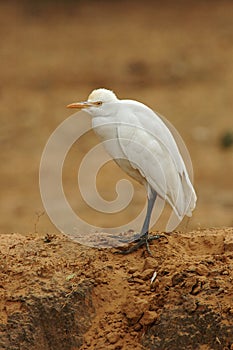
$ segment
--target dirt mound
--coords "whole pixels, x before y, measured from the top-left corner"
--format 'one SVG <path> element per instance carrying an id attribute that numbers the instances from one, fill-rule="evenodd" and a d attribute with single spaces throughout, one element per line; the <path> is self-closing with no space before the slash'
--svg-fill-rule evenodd
<path id="1" fill-rule="evenodd" d="M 114 250 L 100 250 L 81 246 L 61 235 L 46 235 L 48 236 L 9 234 L 1 236 L 0 254 L 0 349 L 83 349 L 233 349 L 233 234 L 233 228 L 200 230 L 187 233 L 176 232 L 150 244 L 153 256 L 148 256 L 144 249 L 127 256 L 113 254 Z"/>

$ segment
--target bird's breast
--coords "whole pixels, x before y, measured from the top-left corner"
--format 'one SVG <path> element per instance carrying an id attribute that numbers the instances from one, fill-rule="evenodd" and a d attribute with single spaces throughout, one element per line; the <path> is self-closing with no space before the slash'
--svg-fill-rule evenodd
<path id="1" fill-rule="evenodd" d="M 92 127 L 94 131 L 102 140 L 106 140 L 113 139 L 117 138 L 117 124 L 112 118 L 104 117 L 97 117 L 92 119 Z"/>
<path id="2" fill-rule="evenodd" d="M 103 143 L 103 145 L 106 150 L 114 159 L 123 158 L 124 158 L 124 154 L 120 145 L 118 136 L 117 131 L 117 124 L 111 119 L 106 120 L 106 118 L 93 118 L 92 123 L 93 130 Z"/>
<path id="3" fill-rule="evenodd" d="M 123 151 L 119 140 L 118 129 L 119 125 L 120 124 L 109 118 L 107 121 L 103 118 L 94 118 L 92 121 L 92 126 L 94 131 L 97 135 L 103 142 L 103 145 L 106 150 L 111 156 L 115 162 L 119 165 L 122 170 L 126 172 L 130 176 L 134 178 L 134 179 L 142 184 L 145 182 L 145 178 L 141 174 L 138 169 L 132 165 L 128 158 Z"/>

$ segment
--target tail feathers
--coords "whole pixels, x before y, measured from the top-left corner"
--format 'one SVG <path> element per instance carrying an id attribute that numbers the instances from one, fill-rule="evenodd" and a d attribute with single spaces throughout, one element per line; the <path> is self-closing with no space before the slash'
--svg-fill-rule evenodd
<path id="1" fill-rule="evenodd" d="M 180 174 L 178 175 L 179 177 L 175 183 L 173 183 L 172 187 L 168 188 L 166 192 L 162 194 L 158 193 L 159 196 L 170 204 L 173 210 L 181 222 L 185 215 L 191 217 L 192 215 L 192 211 L 195 209 L 197 197 L 194 189 L 187 173 L 185 171 L 182 175 Z M 148 194 L 148 198 L 152 197 L 153 187 L 146 182 L 145 181 L 145 186 L 147 189 Z"/>
<path id="2" fill-rule="evenodd" d="M 192 212 L 195 208 L 197 199 L 195 191 L 191 182 L 187 174 L 183 173 L 180 177 L 180 184 L 177 196 L 177 198 L 175 206 L 180 217 L 184 217 L 186 215 L 190 217 L 192 216 Z"/>
<path id="3" fill-rule="evenodd" d="M 187 174 L 183 172 L 183 175 L 179 174 L 179 179 L 176 183 L 176 188 L 170 189 L 167 194 L 165 199 L 166 199 L 173 209 L 175 213 L 179 219 L 181 221 L 185 215 L 190 217 L 191 215 L 192 217 L 192 211 L 195 209 L 197 197 L 191 182 Z"/>

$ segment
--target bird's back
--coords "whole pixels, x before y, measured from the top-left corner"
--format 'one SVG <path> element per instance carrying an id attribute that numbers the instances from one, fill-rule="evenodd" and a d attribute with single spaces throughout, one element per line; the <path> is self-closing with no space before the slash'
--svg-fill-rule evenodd
<path id="1" fill-rule="evenodd" d="M 106 149 L 124 171 L 147 187 L 148 191 L 150 187 L 156 191 L 160 197 L 168 201 L 179 218 L 182 218 L 186 215 L 191 216 L 192 211 L 195 207 L 196 199 L 196 195 L 189 177 L 186 167 L 173 136 L 171 132 L 158 115 L 145 105 L 136 101 L 128 100 L 118 100 L 118 101 L 108 105 L 109 112 L 104 116 L 98 116 L 93 119 L 93 126 L 100 137 L 105 140 L 113 140 L 104 146 Z"/>
<path id="2" fill-rule="evenodd" d="M 123 132 L 124 125 L 119 127 L 118 132 L 122 148 L 127 156 L 133 159 L 134 164 L 138 164 L 138 168 L 142 176 L 145 177 L 150 186 L 164 199 L 167 200 L 174 210 L 179 218 L 183 218 L 186 215 L 191 216 L 196 204 L 196 195 L 192 184 L 189 177 L 187 169 L 172 133 L 159 116 L 146 106 L 140 102 L 128 100 L 123 100 L 120 102 L 129 108 L 125 116 L 126 128 L 131 129 L 130 138 L 131 142 L 124 141 L 124 136 L 130 131 Z"/>

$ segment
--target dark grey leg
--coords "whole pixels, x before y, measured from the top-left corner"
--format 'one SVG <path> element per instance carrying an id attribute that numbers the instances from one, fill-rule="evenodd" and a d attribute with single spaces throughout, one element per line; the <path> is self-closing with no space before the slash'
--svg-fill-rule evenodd
<path id="1" fill-rule="evenodd" d="M 152 212 L 157 195 L 157 193 L 153 190 L 152 189 L 152 193 L 150 198 L 148 198 L 147 206 L 147 210 L 146 217 L 143 224 L 141 231 L 141 236 L 148 235 L 150 220 Z"/>
<path id="2" fill-rule="evenodd" d="M 127 250 L 120 250 L 115 253 L 126 254 L 136 251 L 139 248 L 144 245 L 146 245 L 146 249 L 151 256 L 152 254 L 150 250 L 148 242 L 152 240 L 158 239 L 163 236 L 158 235 L 152 236 L 149 237 L 148 233 L 149 229 L 150 220 L 153 208 L 157 195 L 157 194 L 153 189 L 151 195 L 151 196 L 152 197 L 148 198 L 147 206 L 147 210 L 146 217 L 143 224 L 140 234 L 136 235 L 136 236 L 133 242 L 137 243 L 136 244 Z"/>

